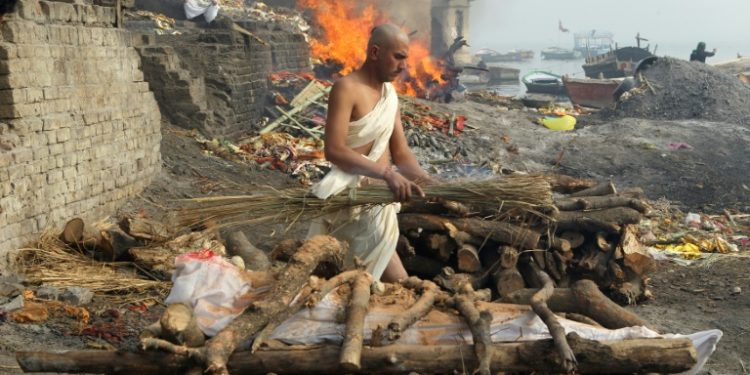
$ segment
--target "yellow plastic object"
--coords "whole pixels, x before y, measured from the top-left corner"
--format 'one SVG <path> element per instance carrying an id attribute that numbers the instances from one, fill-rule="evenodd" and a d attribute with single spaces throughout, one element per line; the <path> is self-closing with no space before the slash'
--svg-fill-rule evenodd
<path id="1" fill-rule="evenodd" d="M 568 115 L 558 117 L 554 116 L 548 116 L 541 119 L 540 122 L 541 124 L 549 129 L 557 131 L 569 131 L 574 129 L 577 121 L 575 117 Z"/>

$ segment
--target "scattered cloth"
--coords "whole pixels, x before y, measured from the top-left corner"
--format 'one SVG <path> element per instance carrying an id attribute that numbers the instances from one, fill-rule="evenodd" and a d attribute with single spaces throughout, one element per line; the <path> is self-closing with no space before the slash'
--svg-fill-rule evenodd
<path id="1" fill-rule="evenodd" d="M 205 19 L 208 23 L 212 22 L 218 14 L 219 6 L 217 2 L 213 0 L 185 0 L 184 6 L 185 14 L 188 19 L 193 19 L 199 16 L 203 15 Z"/>

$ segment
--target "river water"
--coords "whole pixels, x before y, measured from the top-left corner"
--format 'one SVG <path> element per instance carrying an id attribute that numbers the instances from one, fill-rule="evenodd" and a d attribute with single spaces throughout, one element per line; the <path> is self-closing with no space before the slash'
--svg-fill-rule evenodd
<path id="1" fill-rule="evenodd" d="M 520 80 L 526 73 L 537 70 L 545 71 L 559 75 L 568 75 L 572 77 L 584 78 L 585 76 L 582 66 L 585 62 L 583 58 L 572 60 L 546 60 L 541 58 L 541 48 L 536 46 L 534 59 L 520 62 L 493 63 L 490 65 L 497 65 L 519 69 L 520 73 L 518 82 L 508 83 L 486 87 L 487 86 L 470 86 L 468 90 L 483 89 L 492 89 L 504 95 L 513 96 L 523 96 L 526 92 L 526 88 Z M 669 56 L 683 59 L 687 59 L 694 46 L 684 45 L 672 45 L 665 49 L 659 46 L 656 52 L 657 56 Z M 716 63 L 736 59 L 738 51 L 742 50 L 735 47 L 737 46 L 717 46 L 717 55 L 706 61 L 712 63 Z M 498 51 L 504 52 L 512 48 L 492 48 Z M 712 50 L 714 46 L 709 45 L 707 49 Z"/>

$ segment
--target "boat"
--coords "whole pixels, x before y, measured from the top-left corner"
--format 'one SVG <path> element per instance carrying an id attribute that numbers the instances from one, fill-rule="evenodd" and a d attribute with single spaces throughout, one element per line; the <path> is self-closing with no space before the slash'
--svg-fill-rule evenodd
<path id="1" fill-rule="evenodd" d="M 541 51 L 541 55 L 543 59 L 548 60 L 570 60 L 577 59 L 581 57 L 581 55 L 578 51 L 556 47 L 550 47 Z"/>
<path id="2" fill-rule="evenodd" d="M 603 55 L 587 58 L 583 66 L 586 77 L 593 78 L 620 78 L 632 75 L 638 63 L 643 59 L 654 56 L 651 52 L 646 49 L 637 47 L 623 47 L 609 52 Z"/>
<path id="3" fill-rule="evenodd" d="M 527 92 L 531 93 L 535 93 L 557 95 L 565 95 L 565 91 L 561 76 L 552 73 L 541 71 L 533 71 L 523 76 L 522 81 L 527 88 Z"/>
<path id="4" fill-rule="evenodd" d="M 487 68 L 489 71 L 490 83 L 518 83 L 520 76 L 520 70 L 515 68 L 494 65 L 488 65 Z"/>
<path id="5" fill-rule="evenodd" d="M 482 61 L 486 63 L 499 62 L 517 62 L 532 59 L 534 58 L 534 52 L 530 50 L 513 50 L 503 53 L 494 50 L 488 49 L 480 49 L 476 54 Z"/>
<path id="6" fill-rule="evenodd" d="M 585 79 L 572 78 L 565 76 L 563 80 L 564 87 L 571 102 L 576 105 L 593 108 L 608 108 L 613 106 L 615 102 L 614 95 L 615 91 L 622 81 L 622 79 L 593 79 L 589 78 Z"/>
<path id="7" fill-rule="evenodd" d="M 615 46 L 613 33 L 606 31 L 591 30 L 589 31 L 581 32 L 574 34 L 574 50 L 578 51 L 583 57 L 593 57 L 605 54 L 611 51 L 614 44 Z"/>

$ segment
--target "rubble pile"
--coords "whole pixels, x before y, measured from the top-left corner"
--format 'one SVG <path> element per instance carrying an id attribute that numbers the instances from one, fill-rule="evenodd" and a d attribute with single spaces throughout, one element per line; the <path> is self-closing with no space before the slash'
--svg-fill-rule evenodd
<path id="1" fill-rule="evenodd" d="M 229 0 L 219 0 L 223 12 L 233 19 L 239 21 L 251 20 L 266 24 L 269 29 L 273 29 L 277 25 L 286 29 L 296 31 L 304 34 L 308 39 L 308 32 L 311 28 L 300 12 L 292 9 L 281 7 L 271 7 L 264 3 L 259 1 Z"/>
<path id="2" fill-rule="evenodd" d="M 743 83 L 735 77 L 709 65 L 664 57 L 659 59 L 652 65 L 642 70 L 639 79 L 640 87 L 625 94 L 614 110 L 601 111 L 605 117 L 630 117 L 669 120 L 697 119 L 750 125 L 750 86 Z"/>

